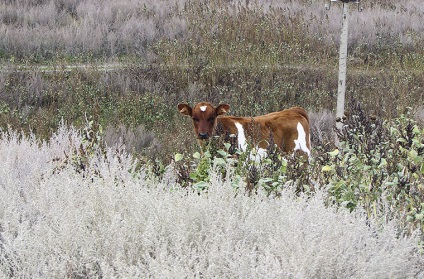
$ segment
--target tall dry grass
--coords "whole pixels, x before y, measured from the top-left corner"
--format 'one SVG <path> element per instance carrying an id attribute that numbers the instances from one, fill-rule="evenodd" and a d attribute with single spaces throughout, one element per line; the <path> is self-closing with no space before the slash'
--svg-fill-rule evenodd
<path id="1" fill-rule="evenodd" d="M 57 56 L 73 57 L 78 56 L 112 57 L 117 55 L 130 54 L 142 54 L 146 52 L 146 48 L 159 38 L 174 39 L 185 30 L 185 22 L 176 16 L 178 2 L 173 2 L 171 6 L 168 1 L 153 2 L 149 1 L 88 1 L 75 0 L 71 1 L 18 1 L 2 2 L 0 9 L 1 30 L 3 34 L 0 44 L 3 54 L 8 54 L 18 57 L 25 57 L 29 59 L 53 59 Z"/>
<path id="2" fill-rule="evenodd" d="M 89 115 L 105 127 L 112 127 L 110 133 L 122 125 L 131 133 L 142 127 L 159 139 L 167 139 L 169 144 L 161 144 L 161 152 L 141 151 L 169 159 L 175 151 L 195 149 L 196 143 L 190 136 L 190 126 L 176 112 L 175 105 L 182 102 L 208 101 L 217 104 L 223 102 L 231 104 L 231 114 L 249 116 L 275 111 L 296 105 L 303 106 L 312 114 L 336 110 L 338 43 L 340 29 L 341 7 L 335 3 L 327 12 L 323 1 L 183 1 L 115 1 L 81 0 L 64 1 L 42 0 L 0 2 L 0 58 L 4 67 L 0 71 L 0 127 L 6 128 L 10 125 L 19 129 L 36 132 L 38 136 L 48 139 L 62 119 L 77 126 L 85 123 L 85 116 Z M 347 95 L 362 102 L 366 109 L 381 118 L 396 118 L 410 106 L 418 111 L 423 99 L 424 78 L 421 71 L 424 66 L 422 8 L 420 1 L 381 1 L 363 2 L 364 12 L 358 12 L 352 7 L 350 19 Z M 66 68 L 71 64 L 87 63 L 84 68 Z M 328 125 L 321 133 L 330 133 Z M 108 61 L 106 67 L 96 65 Z M 37 67 L 41 63 L 48 67 Z"/>
<path id="3" fill-rule="evenodd" d="M 330 11 L 325 11 L 323 1 L 277 1 L 269 0 L 247 1 L 198 1 L 194 2 L 182 0 L 140 1 L 129 0 L 121 1 L 79 0 L 66 1 L 62 0 L 41 0 L 39 1 L 3 1 L 0 5 L 0 53 L 2 57 L 14 57 L 34 61 L 64 57 L 107 58 L 125 55 L 135 55 L 150 60 L 156 52 L 150 47 L 160 40 L 186 40 L 199 39 L 209 33 L 214 33 L 222 29 L 230 29 L 242 35 L 241 26 L 227 25 L 222 21 L 223 17 L 242 18 L 245 9 L 256 10 L 257 17 L 280 17 L 284 18 L 276 28 L 294 28 L 295 32 L 300 24 L 307 36 L 313 37 L 317 40 L 331 46 L 337 41 L 340 27 L 340 6 L 333 4 Z M 422 3 L 418 0 L 408 1 L 379 1 L 363 4 L 365 9 L 362 13 L 353 12 L 350 20 L 351 28 L 349 39 L 351 48 L 357 51 L 364 49 L 368 51 L 384 49 L 387 44 L 398 44 L 407 49 L 418 49 L 422 44 L 424 27 L 422 23 L 423 11 Z M 253 21 L 246 24 L 255 24 Z"/>

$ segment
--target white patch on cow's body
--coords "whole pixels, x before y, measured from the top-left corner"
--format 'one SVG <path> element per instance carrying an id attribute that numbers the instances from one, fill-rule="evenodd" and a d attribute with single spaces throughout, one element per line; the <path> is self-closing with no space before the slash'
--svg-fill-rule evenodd
<path id="1" fill-rule="evenodd" d="M 267 155 L 267 149 L 261 148 L 260 147 L 257 149 L 257 153 L 260 158 L 265 158 Z"/>
<path id="2" fill-rule="evenodd" d="M 247 149 L 248 144 L 247 146 L 246 138 L 242 124 L 235 122 L 235 126 L 236 126 L 238 132 L 237 136 L 238 142 L 238 148 L 240 148 L 244 153 Z M 267 150 L 259 147 L 255 148 L 250 154 L 250 159 L 253 161 L 258 162 L 265 158 L 267 155 Z"/>
<path id="3" fill-rule="evenodd" d="M 207 108 L 207 106 L 201 106 L 200 109 L 202 112 L 205 112 Z"/>
<path id="4" fill-rule="evenodd" d="M 246 139 L 243 126 L 240 123 L 236 122 L 235 121 L 235 125 L 236 127 L 238 132 L 237 136 L 238 142 L 238 146 L 242 151 L 246 151 L 247 147 Z"/>
<path id="5" fill-rule="evenodd" d="M 307 146 L 306 138 L 306 134 L 304 129 L 300 122 L 299 122 L 297 126 L 298 135 L 298 139 L 293 141 L 295 142 L 295 146 L 294 150 L 301 150 L 308 154 L 309 157 L 310 155 L 310 151 L 308 147 Z"/>
<path id="6" fill-rule="evenodd" d="M 259 148 L 256 149 L 255 152 L 251 152 L 250 157 L 251 160 L 259 163 L 261 160 L 267 157 L 267 150 L 259 147 Z"/>

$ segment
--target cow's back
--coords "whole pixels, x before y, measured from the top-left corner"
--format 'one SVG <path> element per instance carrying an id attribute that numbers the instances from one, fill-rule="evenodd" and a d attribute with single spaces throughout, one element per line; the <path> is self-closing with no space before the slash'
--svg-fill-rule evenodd
<path id="1" fill-rule="evenodd" d="M 278 145 L 284 152 L 293 152 L 296 148 L 296 142 L 305 141 L 305 145 L 310 149 L 309 136 L 309 119 L 305 110 L 299 107 L 295 107 L 284 110 L 257 117 L 257 121 L 261 123 L 261 127 L 264 132 L 264 137 L 268 137 L 272 134 L 274 143 Z"/>
<path id="2" fill-rule="evenodd" d="M 301 115 L 305 118 L 309 125 L 309 117 L 307 113 L 303 108 L 299 107 L 293 107 L 289 109 L 287 109 L 293 112 Z"/>
<path id="3" fill-rule="evenodd" d="M 308 148 L 308 153 L 310 149 L 309 134 L 309 119 L 307 113 L 303 108 L 297 107 L 292 108 L 255 117 L 246 117 L 220 116 L 218 120 L 224 131 L 236 135 L 239 133 L 236 123 L 242 126 L 247 137 L 252 144 L 258 145 L 262 148 L 266 148 L 270 142 L 275 144 L 285 152 L 291 152 L 297 149 L 297 143 L 301 143 Z"/>

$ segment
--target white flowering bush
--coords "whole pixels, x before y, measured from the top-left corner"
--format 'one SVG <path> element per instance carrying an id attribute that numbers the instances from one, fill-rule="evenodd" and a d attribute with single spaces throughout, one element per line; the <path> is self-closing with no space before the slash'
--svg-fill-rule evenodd
<path id="1" fill-rule="evenodd" d="M 22 135 L 11 131 L 3 131 L 0 135 L 0 278 L 35 278 L 252 278 L 419 278 L 423 273 L 423 257 L 419 254 L 416 235 L 401 237 L 391 223 L 378 226 L 361 211 L 350 211 L 325 205 L 326 193 L 321 190 L 310 196 L 296 195 L 289 186 L 277 197 L 268 195 L 260 191 L 254 195 L 246 195 L 243 190 L 235 191 L 230 167 L 226 179 L 212 169 L 207 192 L 191 191 L 178 185 L 173 165 L 169 165 L 161 178 L 155 177 L 142 168 L 136 168 L 132 158 L 121 151 L 122 147 L 108 149 L 94 146 L 84 133 L 62 127 L 48 142 L 40 142 L 35 137 Z"/>

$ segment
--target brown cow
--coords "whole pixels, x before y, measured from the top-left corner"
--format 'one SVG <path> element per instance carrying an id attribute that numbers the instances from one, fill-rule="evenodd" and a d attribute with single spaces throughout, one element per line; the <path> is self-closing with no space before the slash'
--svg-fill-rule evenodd
<path id="1" fill-rule="evenodd" d="M 258 148 L 258 152 L 261 156 L 266 154 L 266 149 L 271 139 L 279 148 L 285 152 L 293 152 L 298 150 L 303 152 L 310 156 L 310 138 L 309 119 L 306 111 L 300 107 L 294 107 L 284 110 L 254 117 L 246 117 L 224 116 L 231 107 L 227 104 L 220 104 L 215 108 L 212 104 L 205 102 L 201 102 L 194 106 L 193 108 L 186 104 L 179 104 L 178 109 L 181 114 L 188 116 L 192 118 L 196 135 L 200 145 L 214 135 L 217 125 L 221 126 L 224 131 L 237 136 L 238 147 L 245 151 L 249 143 Z"/>

